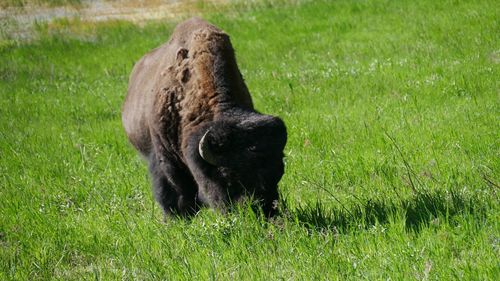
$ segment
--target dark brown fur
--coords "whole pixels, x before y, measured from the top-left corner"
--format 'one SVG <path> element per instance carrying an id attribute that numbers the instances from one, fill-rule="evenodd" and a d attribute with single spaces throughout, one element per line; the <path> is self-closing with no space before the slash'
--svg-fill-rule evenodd
<path id="1" fill-rule="evenodd" d="M 254 111 L 250 95 L 237 66 L 229 36 L 219 29 L 200 19 L 193 18 L 178 25 L 169 41 L 146 55 L 135 65 L 130 78 L 128 93 L 123 108 L 122 118 L 124 127 L 130 141 L 141 154 L 148 159 L 156 198 L 166 213 L 188 214 L 197 210 L 198 206 L 206 204 L 223 210 L 229 201 L 238 200 L 243 195 L 252 195 L 263 202 L 264 212 L 273 213 L 273 201 L 278 199 L 277 184 L 283 173 L 282 151 L 286 141 L 286 130 L 280 118 L 260 114 Z M 198 143 L 206 130 L 210 130 L 207 139 L 211 148 L 215 151 L 221 147 L 225 148 L 216 155 L 220 158 L 215 166 L 203 160 L 198 152 Z M 261 148 L 260 154 L 254 153 L 257 146 Z M 232 155 L 239 155 L 241 159 L 231 159 Z M 260 171 L 264 166 L 268 167 L 268 171 Z M 247 153 L 249 147 L 253 150 L 252 154 Z M 247 169 L 256 169 L 255 174 Z"/>

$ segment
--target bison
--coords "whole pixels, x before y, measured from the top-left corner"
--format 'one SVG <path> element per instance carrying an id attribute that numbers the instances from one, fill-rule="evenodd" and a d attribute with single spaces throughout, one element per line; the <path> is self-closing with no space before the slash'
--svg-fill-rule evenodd
<path id="1" fill-rule="evenodd" d="M 265 214 L 271 216 L 275 214 L 278 197 L 278 184 L 284 172 L 283 153 L 287 138 L 286 126 L 280 118 L 259 113 L 254 109 L 251 97 L 236 63 L 234 52 L 228 35 L 220 29 L 199 18 L 193 18 L 178 24 L 169 41 L 148 53 L 135 64 L 129 80 L 128 92 L 122 110 L 122 122 L 130 143 L 148 160 L 154 195 L 166 215 L 192 215 L 203 205 L 225 212 L 230 204 L 249 197 L 256 199 Z"/>

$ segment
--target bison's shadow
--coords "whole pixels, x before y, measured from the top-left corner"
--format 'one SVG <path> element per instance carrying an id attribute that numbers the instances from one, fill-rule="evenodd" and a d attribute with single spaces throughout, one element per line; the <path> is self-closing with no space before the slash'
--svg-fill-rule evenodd
<path id="1" fill-rule="evenodd" d="M 307 206 L 300 206 L 294 209 L 290 209 L 286 207 L 286 199 L 282 203 L 282 214 L 293 218 L 306 227 L 311 229 L 320 230 L 334 229 L 340 232 L 345 232 L 353 229 L 368 228 L 377 224 L 387 224 L 392 218 L 402 216 L 405 222 L 406 230 L 419 231 L 425 226 L 432 224 L 439 224 L 441 220 L 445 219 L 452 224 L 456 222 L 456 217 L 462 214 L 470 214 L 478 219 L 474 221 L 480 221 L 485 218 L 487 210 L 484 200 L 482 200 L 476 196 L 453 192 L 436 191 L 432 192 L 419 192 L 407 199 L 403 200 L 392 201 L 379 199 L 356 203 L 348 207 L 341 206 L 332 208 L 328 208 L 319 201 L 315 204 Z"/>

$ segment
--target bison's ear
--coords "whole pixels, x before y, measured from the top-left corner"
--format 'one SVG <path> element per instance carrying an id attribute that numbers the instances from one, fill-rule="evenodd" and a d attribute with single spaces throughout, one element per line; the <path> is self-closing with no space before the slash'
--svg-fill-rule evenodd
<path id="1" fill-rule="evenodd" d="M 202 137 L 199 142 L 198 149 L 200 156 L 208 163 L 212 165 L 216 165 L 216 158 L 213 152 L 210 148 L 210 146 L 207 139 L 207 134 L 208 136 L 210 132 L 209 128 Z"/>
<path id="2" fill-rule="evenodd" d="M 185 59 L 188 57 L 188 50 L 184 48 L 179 48 L 177 51 L 176 55 L 176 59 L 177 63 L 183 62 L 181 61 Z"/>

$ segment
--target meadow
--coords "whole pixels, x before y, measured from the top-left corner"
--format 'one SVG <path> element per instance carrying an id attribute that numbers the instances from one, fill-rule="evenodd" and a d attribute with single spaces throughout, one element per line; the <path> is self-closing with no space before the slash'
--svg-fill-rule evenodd
<path id="1" fill-rule="evenodd" d="M 161 211 L 152 196 L 146 165 L 129 144 L 121 126 L 120 113 L 132 65 L 148 51 L 166 41 L 177 21 L 154 21 L 141 25 L 120 21 L 89 23 L 72 19 L 36 24 L 36 37 L 26 41 L 6 38 L 0 44 L 0 280 L 149 280 L 500 280 L 500 209 L 498 196 L 500 175 L 500 7 L 496 1 L 436 1 L 341 0 L 335 1 L 255 1 L 225 6 L 220 12 L 208 8 L 202 16 L 230 34 L 241 70 L 259 111 L 280 116 L 287 124 L 286 171 L 280 183 L 281 215 L 268 221 L 244 206 L 224 216 L 206 208 L 191 219 L 173 219 L 163 222 Z"/>

